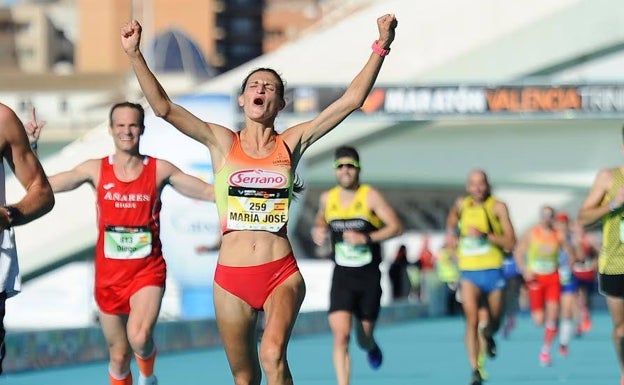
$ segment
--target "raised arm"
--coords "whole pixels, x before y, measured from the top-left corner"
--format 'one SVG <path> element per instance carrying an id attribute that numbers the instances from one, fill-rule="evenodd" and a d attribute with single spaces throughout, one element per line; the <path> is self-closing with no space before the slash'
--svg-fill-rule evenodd
<path id="1" fill-rule="evenodd" d="M 143 92 L 155 115 L 164 119 L 183 133 L 196 140 L 206 145 L 218 145 L 218 141 L 213 132 L 214 129 L 226 129 L 215 124 L 207 123 L 198 118 L 187 110 L 177 104 L 173 103 L 153 73 L 149 68 L 140 50 L 140 42 L 142 29 L 140 24 L 135 20 L 121 27 L 121 40 L 122 46 L 130 60 L 131 65 Z"/>
<path id="2" fill-rule="evenodd" d="M 293 127 L 289 130 L 291 134 L 299 138 L 301 146 L 293 146 L 290 148 L 300 148 L 301 154 L 311 145 L 335 127 L 354 111 L 361 107 L 366 99 L 376 80 L 384 60 L 384 54 L 372 52 L 363 68 L 351 82 L 344 94 L 312 120 Z M 379 31 L 379 38 L 373 43 L 378 49 L 389 50 L 395 36 L 395 29 L 398 23 L 394 15 L 387 14 L 377 19 L 377 23 Z"/>
<path id="3" fill-rule="evenodd" d="M 99 178 L 99 160 L 93 159 L 84 162 L 71 170 L 59 173 L 47 178 L 54 193 L 74 190 L 84 183 L 90 183 L 94 188 L 97 183 L 97 178 Z M 38 122 L 36 116 L 34 106 L 31 110 L 31 120 L 24 124 L 24 129 L 27 136 L 30 147 L 35 155 L 37 155 L 38 142 L 42 128 L 45 126 L 46 122 Z"/>
<path id="4" fill-rule="evenodd" d="M 157 179 L 162 182 L 158 184 L 162 186 L 169 184 L 178 192 L 188 197 L 200 200 L 211 201 L 215 201 L 214 186 L 198 178 L 185 173 L 169 162 L 159 159 L 157 165 Z"/>
<path id="5" fill-rule="evenodd" d="M 5 229 L 10 226 L 22 225 L 40 217 L 51 210 L 54 205 L 54 198 L 52 190 L 41 165 L 35 155 L 31 150 L 23 125 L 12 109 L 0 103 L 0 128 L 2 147 L 2 155 L 7 161 L 18 180 L 25 190 L 25 194 L 19 202 L 10 205 L 15 208 L 10 214 L 7 209 L 3 209 L 0 221 L 0 229 Z"/>
<path id="6" fill-rule="evenodd" d="M 38 155 L 38 140 L 40 136 L 41 131 L 47 122 L 45 121 L 38 121 L 36 117 L 35 106 L 31 106 L 31 120 L 23 124 L 31 148 L 35 155 Z"/>

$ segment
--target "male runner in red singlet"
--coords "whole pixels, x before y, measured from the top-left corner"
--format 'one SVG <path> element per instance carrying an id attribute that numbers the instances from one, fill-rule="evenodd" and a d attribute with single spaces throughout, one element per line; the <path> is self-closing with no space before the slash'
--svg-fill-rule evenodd
<path id="1" fill-rule="evenodd" d="M 296 182 L 295 170 L 304 152 L 316 141 L 336 127 L 352 112 L 363 106 L 394 40 L 397 23 L 395 16 L 387 13 L 377 19 L 378 39 L 373 42 L 368 59 L 342 95 L 312 119 L 287 128 L 279 133 L 275 129 L 275 119 L 286 104 L 283 79 L 275 70 L 266 67 L 253 70 L 243 81 L 237 101 L 244 115 L 244 126 L 238 131 L 199 118 L 172 101 L 149 68 L 140 50 L 141 25 L 135 20 L 121 28 L 121 42 L 144 94 L 156 114 L 190 137 L 205 145 L 209 150 L 215 170 L 215 195 L 223 233 L 214 283 L 214 303 L 217 322 L 235 384 L 260 385 L 264 370 L 267 385 L 291 385 L 293 380 L 287 358 L 287 345 L 301 305 L 305 296 L 305 284 L 296 262 L 287 232 L 288 212 L 293 196 L 302 186 Z M 264 311 L 265 325 L 259 349 L 255 331 L 259 311 Z M 360 235 L 359 242 L 366 243 L 365 235 Z"/>
<path id="2" fill-rule="evenodd" d="M 73 190 L 87 182 L 95 189 L 96 195 L 98 237 L 95 250 L 95 298 L 100 310 L 100 323 L 109 348 L 109 377 L 111 385 L 132 385 L 132 375 L 130 371 L 130 362 L 133 351 L 139 368 L 139 385 L 157 385 L 157 380 L 154 371 L 156 348 L 152 336 L 165 288 L 166 268 L 159 236 L 160 193 L 167 184 L 185 196 L 203 200 L 214 200 L 213 186 L 185 173 L 167 161 L 139 154 L 140 137 L 144 131 L 144 109 L 138 104 L 123 102 L 113 106 L 110 111 L 110 130 L 115 146 L 114 154 L 101 159 L 89 159 L 71 170 L 48 177 L 55 193 Z M 41 126 L 34 119 L 25 126 L 32 144 L 36 146 Z"/>

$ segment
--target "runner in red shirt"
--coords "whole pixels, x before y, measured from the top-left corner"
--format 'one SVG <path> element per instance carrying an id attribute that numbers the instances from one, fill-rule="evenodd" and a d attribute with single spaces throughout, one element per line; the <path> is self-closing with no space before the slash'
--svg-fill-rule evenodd
<path id="1" fill-rule="evenodd" d="M 101 159 L 90 159 L 70 170 L 48 177 L 54 193 L 73 190 L 87 182 L 96 190 L 98 236 L 95 255 L 95 298 L 100 310 L 100 323 L 109 348 L 109 376 L 111 385 L 132 385 L 132 375 L 130 371 L 130 360 L 134 352 L 139 369 L 139 385 L 157 385 L 157 379 L 153 373 L 156 350 L 152 335 L 156 322 L 165 288 L 166 268 L 159 235 L 160 193 L 167 184 L 188 197 L 204 200 L 214 200 L 213 186 L 185 173 L 169 162 L 139 154 L 140 137 L 144 131 L 144 111 L 141 105 L 127 102 L 115 104 L 111 109 L 109 129 L 115 145 L 114 154 Z M 28 136 L 35 149 L 42 124 L 32 120 L 25 126 Z"/>

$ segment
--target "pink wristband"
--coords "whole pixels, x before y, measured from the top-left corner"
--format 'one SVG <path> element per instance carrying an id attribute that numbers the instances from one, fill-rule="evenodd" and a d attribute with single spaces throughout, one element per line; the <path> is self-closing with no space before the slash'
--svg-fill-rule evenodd
<path id="1" fill-rule="evenodd" d="M 382 57 L 386 56 L 390 53 L 390 49 L 384 49 L 380 47 L 377 43 L 377 40 L 374 40 L 371 47 L 373 51 L 373 52 Z"/>

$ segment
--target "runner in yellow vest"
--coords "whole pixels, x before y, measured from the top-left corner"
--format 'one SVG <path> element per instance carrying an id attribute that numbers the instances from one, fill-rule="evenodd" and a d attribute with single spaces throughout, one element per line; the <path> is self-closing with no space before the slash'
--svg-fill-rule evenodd
<path id="1" fill-rule="evenodd" d="M 601 220 L 603 225 L 603 242 L 599 257 L 599 291 L 605 296 L 613 324 L 613 338 L 621 373 L 621 384 L 624 385 L 624 164 L 618 167 L 602 169 L 596 176 L 592 186 L 578 214 L 578 220 L 580 224 L 586 226 Z M 624 127 L 622 132 L 624 136 Z"/>
<path id="2" fill-rule="evenodd" d="M 320 195 L 318 209 L 312 234 L 313 241 L 318 245 L 323 245 L 330 238 L 333 250 L 334 268 L 330 293 L 330 304 L 328 314 L 328 320 L 333 336 L 333 361 L 338 385 L 350 385 L 351 357 L 349 351 L 349 343 L 352 324 L 356 328 L 358 346 L 367 352 L 367 360 L 372 369 L 379 369 L 384 358 L 374 336 L 374 329 L 380 311 L 381 289 L 381 272 L 379 268 L 382 258 L 381 242 L 403 233 L 403 225 L 393 208 L 376 188 L 360 182 L 360 159 L 356 148 L 341 145 L 335 152 L 334 169 L 338 185 Z"/>
<path id="3" fill-rule="evenodd" d="M 468 196 L 459 197 L 449 212 L 447 219 L 447 243 L 452 246 L 456 246 L 461 274 L 460 279 L 460 294 L 466 322 L 465 343 L 472 371 L 471 385 L 481 385 L 483 374 L 479 369 L 479 330 L 485 339 L 487 352 L 490 357 L 496 356 L 496 347 L 494 337 L 499 328 L 503 308 L 502 303 L 502 291 L 506 282 L 502 273 L 503 252 L 512 250 L 516 241 L 516 237 L 506 204 L 491 195 L 491 188 L 486 173 L 482 170 L 474 170 L 469 173 L 466 188 Z M 486 316 L 480 320 L 479 313 L 480 304 L 484 304 Z M 481 321 L 487 325 L 479 325 Z"/>

